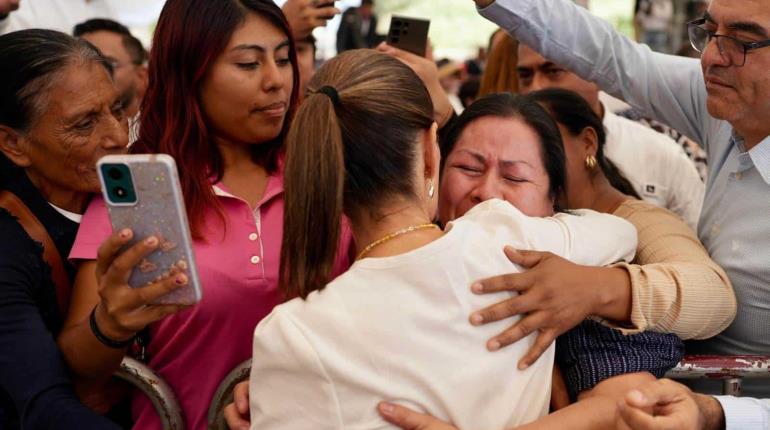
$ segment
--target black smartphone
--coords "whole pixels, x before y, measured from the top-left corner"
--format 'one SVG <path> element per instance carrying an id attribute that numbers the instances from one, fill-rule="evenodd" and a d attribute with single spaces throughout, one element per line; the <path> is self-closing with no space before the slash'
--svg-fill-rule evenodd
<path id="1" fill-rule="evenodd" d="M 424 57 L 426 53 L 430 21 L 428 20 L 398 16 L 393 16 L 390 25 L 386 41 L 389 45 L 415 54 Z"/>

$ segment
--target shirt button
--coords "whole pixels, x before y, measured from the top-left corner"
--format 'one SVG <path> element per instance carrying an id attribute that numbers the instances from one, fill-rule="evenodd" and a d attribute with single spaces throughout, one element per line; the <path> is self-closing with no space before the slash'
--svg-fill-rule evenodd
<path id="1" fill-rule="evenodd" d="M 742 178 L 742 172 L 736 172 L 735 175 L 736 180 L 740 181 Z"/>
<path id="2" fill-rule="evenodd" d="M 258 264 L 260 261 L 260 257 L 258 256 L 252 256 L 250 260 L 252 264 Z"/>
<path id="3" fill-rule="evenodd" d="M 249 236 L 249 240 L 251 241 L 255 241 L 259 238 L 258 237 L 257 233 L 251 233 Z"/>

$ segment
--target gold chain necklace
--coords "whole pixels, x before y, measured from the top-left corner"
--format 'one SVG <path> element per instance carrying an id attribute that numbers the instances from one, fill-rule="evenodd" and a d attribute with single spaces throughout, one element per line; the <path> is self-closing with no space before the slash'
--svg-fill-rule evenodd
<path id="1" fill-rule="evenodd" d="M 399 236 L 416 231 L 426 229 L 432 228 L 439 229 L 438 225 L 431 223 L 427 224 L 415 225 L 405 228 L 389 234 L 373 242 L 365 247 L 362 252 L 357 255 L 356 260 L 359 260 L 377 246 L 389 241 Z"/>

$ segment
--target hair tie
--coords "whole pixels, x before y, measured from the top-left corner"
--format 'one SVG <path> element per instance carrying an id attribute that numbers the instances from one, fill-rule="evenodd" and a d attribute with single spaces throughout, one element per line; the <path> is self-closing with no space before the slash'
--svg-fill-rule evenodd
<path id="1" fill-rule="evenodd" d="M 317 93 L 322 93 L 329 97 L 332 101 L 335 108 L 341 107 L 341 102 L 337 91 L 334 87 L 330 86 L 323 86 L 317 90 Z"/>

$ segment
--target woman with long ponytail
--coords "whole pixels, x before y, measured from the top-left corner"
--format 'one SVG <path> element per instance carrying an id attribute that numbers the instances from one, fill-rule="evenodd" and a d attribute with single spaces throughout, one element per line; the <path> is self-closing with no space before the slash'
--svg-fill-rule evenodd
<path id="1" fill-rule="evenodd" d="M 384 425 L 375 408 L 380 399 L 400 399 L 467 428 L 507 428 L 537 419 L 548 411 L 553 350 L 526 371 L 514 366 L 526 350 L 525 344 L 491 355 L 483 345 L 494 329 L 474 329 L 468 322 L 469 310 L 494 301 L 474 295 L 469 286 L 477 279 L 513 270 L 502 250 L 505 243 L 525 249 L 547 249 L 583 264 L 603 264 L 631 257 L 635 242 L 634 228 L 618 218 L 593 212 L 576 215 L 555 214 L 549 178 L 538 148 L 547 140 L 561 156 L 554 157 L 563 172 L 563 150 L 556 126 L 540 106 L 522 97 L 514 99 L 519 130 L 510 137 L 520 143 L 520 158 L 533 168 L 525 174 L 543 186 L 522 185 L 520 208 L 501 200 L 486 201 L 442 229 L 436 225 L 440 157 L 430 95 L 415 73 L 396 59 L 370 50 L 347 51 L 324 65 L 317 73 L 286 137 L 286 199 L 280 283 L 288 294 L 300 296 L 276 308 L 255 330 L 250 388 L 251 429 L 376 429 Z M 350 223 L 358 257 L 348 272 L 331 281 L 331 265 L 343 215 Z M 480 420 L 476 412 L 483 405 L 494 411 Z M 546 213 L 546 217 L 530 216 L 526 213 Z M 540 124 L 540 134 L 531 124 Z"/>

